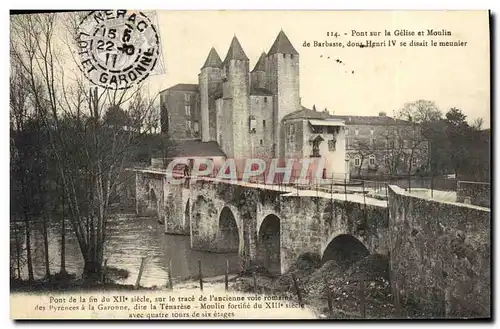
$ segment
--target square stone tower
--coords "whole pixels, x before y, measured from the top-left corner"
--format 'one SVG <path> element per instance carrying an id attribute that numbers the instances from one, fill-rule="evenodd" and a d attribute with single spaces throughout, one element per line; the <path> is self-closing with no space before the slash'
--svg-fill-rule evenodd
<path id="1" fill-rule="evenodd" d="M 300 88 L 299 59 L 299 55 L 284 32 L 281 30 L 272 46 L 267 54 L 266 61 L 266 70 L 268 83 L 268 87 L 274 95 L 274 125 L 275 139 L 274 137 L 275 149 L 274 156 L 283 158 L 285 154 L 284 150 L 285 134 L 282 120 L 284 116 L 293 112 L 301 110 L 300 99 Z"/>

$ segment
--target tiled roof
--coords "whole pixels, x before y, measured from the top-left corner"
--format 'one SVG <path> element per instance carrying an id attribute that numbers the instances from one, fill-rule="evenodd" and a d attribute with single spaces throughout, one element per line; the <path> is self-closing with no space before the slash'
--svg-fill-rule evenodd
<path id="1" fill-rule="evenodd" d="M 266 54 L 264 51 L 259 58 L 252 72 L 261 71 L 265 71 L 265 60 Z"/>
<path id="2" fill-rule="evenodd" d="M 224 61 L 224 63 L 225 63 L 231 60 L 249 60 L 244 51 L 240 43 L 236 37 L 237 36 L 234 36 L 231 42 L 228 52 Z"/>
<path id="3" fill-rule="evenodd" d="M 198 92 L 199 90 L 198 84 L 184 84 L 180 83 L 182 84 L 178 84 L 164 90 L 162 92 L 166 90 L 173 91 L 189 91 Z"/>
<path id="4" fill-rule="evenodd" d="M 216 50 L 212 47 L 204 64 L 202 68 L 202 69 L 208 67 L 220 67 L 222 63 L 222 62 Z"/>
<path id="5" fill-rule="evenodd" d="M 404 120 L 396 119 L 386 116 L 353 116 L 335 115 L 332 117 L 344 120 L 346 125 L 406 125 L 410 123 Z"/>
<path id="6" fill-rule="evenodd" d="M 193 157 L 200 156 L 198 157 L 222 156 L 226 156 L 219 146 L 217 142 L 213 141 L 207 142 L 203 142 L 199 140 L 184 140 L 180 141 L 175 141 L 173 146 L 172 155 L 176 157 Z"/>
<path id="7" fill-rule="evenodd" d="M 270 49 L 267 56 L 272 55 L 277 53 L 284 54 L 291 54 L 298 55 L 298 53 L 293 46 L 288 38 L 285 33 L 281 30 L 278 35 L 275 41 Z"/>
<path id="8" fill-rule="evenodd" d="M 323 119 L 334 118 L 332 115 L 327 112 L 321 111 L 316 111 L 308 109 L 302 106 L 302 110 L 299 110 L 291 113 L 283 117 L 283 120 L 300 119 Z"/>

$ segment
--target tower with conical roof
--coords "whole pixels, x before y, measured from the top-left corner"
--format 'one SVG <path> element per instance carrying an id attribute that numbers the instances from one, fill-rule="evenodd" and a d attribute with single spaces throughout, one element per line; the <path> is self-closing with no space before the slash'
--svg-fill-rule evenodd
<path id="1" fill-rule="evenodd" d="M 212 47 L 198 77 L 199 82 L 201 121 L 201 138 L 203 142 L 213 141 L 216 140 L 216 134 L 217 118 L 215 102 L 213 96 L 217 88 L 221 83 L 221 68 L 222 62 L 216 50 Z"/>
<path id="2" fill-rule="evenodd" d="M 253 70 L 252 70 L 250 78 L 251 78 L 251 87 L 252 89 L 257 88 L 267 88 L 266 63 L 266 54 L 264 51 L 260 56 Z"/>
<path id="3" fill-rule="evenodd" d="M 250 111 L 249 88 L 249 60 L 235 35 L 232 40 L 227 54 L 221 66 L 223 101 L 221 117 L 223 121 L 219 132 L 222 136 L 221 147 L 228 157 L 237 158 L 245 158 L 250 156 L 251 148 L 248 143 L 249 137 L 249 123 Z"/>
<path id="4" fill-rule="evenodd" d="M 286 115 L 301 109 L 300 101 L 299 70 L 299 54 L 293 46 L 285 33 L 281 30 L 267 54 L 266 68 L 268 84 L 268 87 L 274 95 L 274 129 L 275 157 L 284 157 L 285 134 L 282 122 L 282 118 Z"/>

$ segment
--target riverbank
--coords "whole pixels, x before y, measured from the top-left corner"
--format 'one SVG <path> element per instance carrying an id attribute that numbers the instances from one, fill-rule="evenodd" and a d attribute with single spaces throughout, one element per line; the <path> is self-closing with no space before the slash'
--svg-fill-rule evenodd
<path id="1" fill-rule="evenodd" d="M 302 303 L 305 307 L 314 311 L 318 318 L 329 319 L 383 319 L 406 318 L 401 310 L 397 310 L 393 302 L 388 279 L 388 262 L 387 257 L 380 255 L 370 255 L 356 262 L 349 264 L 341 264 L 333 261 L 329 261 L 322 265 L 319 257 L 311 254 L 304 254 L 291 267 L 288 272 L 280 276 L 272 277 L 258 271 L 253 276 L 252 271 L 228 276 L 228 293 L 241 293 L 257 295 L 268 295 L 286 299 L 298 305 Z M 32 281 L 11 280 L 11 292 L 20 292 L 39 293 L 56 291 L 60 292 L 119 291 L 172 291 L 165 286 L 140 287 L 136 289 L 134 285 L 119 283 L 121 278 L 125 280 L 127 272 L 119 269 L 107 269 L 109 274 L 105 284 L 99 283 L 89 284 L 74 275 L 69 275 L 62 277 L 55 275 L 48 279 Z M 173 280 L 173 291 L 179 293 L 187 293 L 193 291 L 200 291 L 200 285 L 198 277 L 184 280 Z M 225 293 L 225 275 L 203 278 L 203 292 L 212 290 L 218 293 Z M 364 289 L 360 289 L 360 282 L 364 283 Z M 296 285 L 300 292 L 300 301 L 297 292 Z"/>
<path id="2" fill-rule="evenodd" d="M 329 261 L 322 265 L 318 255 L 304 254 L 291 267 L 288 272 L 280 276 L 273 278 L 262 275 L 240 277 L 236 279 L 234 284 L 230 285 L 230 290 L 271 294 L 290 298 L 300 304 L 299 298 L 304 305 L 313 309 L 318 313 L 320 318 L 333 319 L 383 319 L 408 318 L 406 311 L 398 310 L 393 301 L 388 279 L 388 258 L 382 255 L 371 255 L 352 263 L 340 263 Z M 298 295 L 296 287 L 300 290 Z"/>
<path id="3" fill-rule="evenodd" d="M 117 281 L 125 279 L 129 276 L 129 272 L 126 270 L 113 267 L 106 267 L 106 273 L 107 273 L 105 282 L 90 282 L 77 275 L 70 273 L 56 273 L 42 279 L 30 280 L 25 280 L 14 278 L 10 278 L 10 289 L 11 293 L 18 292 L 31 292 L 36 293 L 54 291 L 62 292 L 85 291 L 101 291 L 124 290 L 133 290 L 135 289 L 134 285 L 117 283 Z M 141 289 L 146 289 L 150 290 L 154 288 L 141 287 Z"/>
<path id="4" fill-rule="evenodd" d="M 291 275 L 293 272 L 301 292 L 302 302 L 309 318 L 328 319 L 392 318 L 389 305 L 380 304 L 381 299 L 388 298 L 380 290 L 381 286 L 367 280 L 366 313 L 364 318 L 359 310 L 359 298 L 354 291 L 357 285 L 349 282 L 340 282 L 332 269 L 332 262 L 328 263 L 321 267 L 311 266 L 311 259 L 299 259 L 289 272 L 277 277 L 272 277 L 262 274 L 250 275 L 246 273 L 228 275 L 228 290 L 225 292 L 225 275 L 203 278 L 203 293 L 212 293 L 222 296 L 228 294 L 265 295 L 287 300 L 299 310 L 300 304 Z M 200 284 L 199 279 L 192 278 L 187 280 L 173 281 L 173 289 L 165 287 L 141 287 L 137 289 L 132 285 L 109 281 L 104 284 L 100 283 L 89 284 L 74 275 L 68 275 L 61 278 L 56 275 L 49 279 L 32 281 L 11 280 L 11 293 L 24 293 L 73 292 L 85 293 L 92 292 L 123 291 L 131 291 L 158 293 L 165 292 L 189 295 L 200 291 Z M 339 286 L 331 287 L 332 305 L 331 310 L 328 306 L 328 299 L 325 292 L 325 280 L 330 283 L 332 278 Z M 379 294 L 374 294 L 375 290 Z"/>

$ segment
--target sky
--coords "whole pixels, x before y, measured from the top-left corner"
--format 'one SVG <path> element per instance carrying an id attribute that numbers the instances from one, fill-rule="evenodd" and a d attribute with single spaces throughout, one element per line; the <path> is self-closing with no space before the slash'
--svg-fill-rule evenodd
<path id="1" fill-rule="evenodd" d="M 406 103 L 422 99 L 434 101 L 443 113 L 453 107 L 461 109 L 467 116 L 468 122 L 479 117 L 484 119 L 483 129 L 490 127 L 490 60 L 488 15 L 486 11 L 405 11 L 401 12 L 379 11 L 156 11 L 156 18 L 160 33 L 165 73 L 150 77 L 148 83 L 151 92 L 155 93 L 179 83 L 198 83 L 198 74 L 212 46 L 224 60 L 232 38 L 236 35 L 250 60 L 251 70 L 263 51 L 267 52 L 281 29 L 285 32 L 300 55 L 300 92 L 303 106 L 321 109 L 327 108 L 329 112 L 341 115 L 377 115 L 382 111 L 392 115 Z M 368 39 L 382 41 L 395 40 L 398 45 L 402 41 L 457 41 L 468 42 L 465 47 L 381 47 L 371 48 L 347 47 L 347 41 L 364 42 Z M 406 35 L 410 31 L 425 31 L 429 29 L 440 30 L 445 29 L 451 32 L 452 36 L 393 36 L 397 29 Z M 321 42 L 342 42 L 345 47 L 312 47 L 314 40 Z M 353 36 L 353 30 L 360 32 L 381 32 L 381 37 Z M 327 32 L 339 33 L 339 37 L 328 37 Z M 311 47 L 303 47 L 304 41 L 311 42 Z M 386 30 L 390 31 L 392 36 L 384 36 Z"/>

